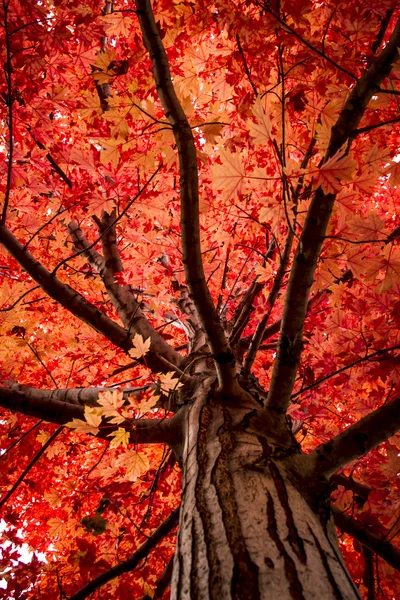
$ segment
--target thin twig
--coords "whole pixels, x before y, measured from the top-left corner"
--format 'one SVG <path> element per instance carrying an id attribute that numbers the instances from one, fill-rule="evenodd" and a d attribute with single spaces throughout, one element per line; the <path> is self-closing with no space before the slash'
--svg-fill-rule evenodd
<path id="1" fill-rule="evenodd" d="M 12 83 L 11 55 L 10 42 L 10 37 L 8 27 L 8 16 L 9 2 L 3 0 L 4 20 L 6 54 L 5 75 L 7 86 L 6 104 L 8 109 L 8 123 L 9 143 L 8 156 L 7 175 L 6 186 L 3 209 L 0 221 L 1 226 L 5 224 L 6 220 L 11 188 L 12 167 L 14 142 L 13 141 L 13 104 L 14 100 L 13 96 Z"/>
<path id="2" fill-rule="evenodd" d="M 0 501 L 0 511 L 7 501 L 14 493 L 29 472 L 44 453 L 47 449 L 61 432 L 65 428 L 61 426 L 54 432 L 44 444 L 41 449 L 37 452 L 18 478 L 11 488 L 6 494 Z"/>

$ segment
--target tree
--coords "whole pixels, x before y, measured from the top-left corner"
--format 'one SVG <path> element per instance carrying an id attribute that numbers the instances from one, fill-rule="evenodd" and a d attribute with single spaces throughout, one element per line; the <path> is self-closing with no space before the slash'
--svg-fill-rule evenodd
<path id="1" fill-rule="evenodd" d="M 393 0 L 337 2 L 233 0 L 134 0 L 45 0 L 33 3 L 3 0 L 1 14 L 3 79 L 1 85 L 1 332 L 2 482 L 1 515 L 3 598 L 165 598 L 171 582 L 171 598 L 293 599 L 394 598 L 399 591 L 399 460 L 400 398 L 399 367 L 400 290 L 399 209 L 399 8 Z"/>

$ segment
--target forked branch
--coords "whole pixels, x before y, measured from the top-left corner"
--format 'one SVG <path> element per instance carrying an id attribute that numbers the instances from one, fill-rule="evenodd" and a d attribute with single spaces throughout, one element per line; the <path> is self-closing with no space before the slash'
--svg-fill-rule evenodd
<path id="1" fill-rule="evenodd" d="M 206 282 L 201 253 L 199 219 L 199 200 L 197 155 L 192 130 L 174 89 L 167 56 L 154 18 L 150 0 L 135 0 L 136 10 L 139 20 L 145 45 L 151 57 L 157 92 L 173 131 L 178 150 L 180 171 L 181 221 L 182 249 L 186 280 L 190 293 L 206 335 L 215 362 L 220 385 L 227 391 L 236 383 L 235 360 L 226 338 L 225 333 L 217 313 Z"/>
<path id="2" fill-rule="evenodd" d="M 88 261 L 100 275 L 108 294 L 129 336 L 134 333 L 138 333 L 145 339 L 151 338 L 150 352 L 146 356 L 146 362 L 151 368 L 157 366 L 160 362 L 159 357 L 164 358 L 169 364 L 159 365 L 159 371 L 172 370 L 174 365 L 178 366 L 182 360 L 180 355 L 172 348 L 152 326 L 141 309 L 140 305 L 132 291 L 130 286 L 117 283 L 115 274 L 122 271 L 122 263 L 120 258 L 116 240 L 115 223 L 115 215 L 109 215 L 104 212 L 102 221 L 97 221 L 100 231 L 103 250 L 103 255 L 96 251 L 88 241 L 77 223 L 72 220 L 68 226 L 71 238 L 77 250 L 82 251 Z"/>
<path id="3" fill-rule="evenodd" d="M 375 410 L 326 443 L 320 445 L 306 457 L 312 469 L 316 474 L 328 477 L 344 466 L 362 456 L 395 434 L 400 428 L 400 396 Z"/>
<path id="4" fill-rule="evenodd" d="M 23 268 L 42 288 L 47 294 L 74 315 L 105 337 L 116 346 L 127 352 L 132 346 L 131 333 L 108 317 L 67 284 L 61 282 L 56 276 L 51 274 L 43 265 L 32 256 L 5 226 L 0 225 L 0 242 Z M 175 364 L 171 364 L 170 358 L 181 357 L 155 332 L 162 344 L 162 350 L 168 349 L 168 359 L 163 359 L 162 352 L 158 355 L 158 347 L 146 354 L 146 364 L 155 372 L 166 372 L 171 370 Z M 154 331 L 150 324 L 149 328 Z"/>
<path id="5" fill-rule="evenodd" d="M 303 346 L 302 336 L 309 295 L 317 263 L 335 200 L 335 194 L 326 194 L 320 186 L 314 193 L 297 249 L 288 285 L 282 320 L 279 346 L 275 363 L 267 402 L 271 408 L 282 414 L 286 412 L 292 391 Z M 323 163 L 336 154 L 346 143 L 350 144 L 370 100 L 380 85 L 390 73 L 394 62 L 399 58 L 398 47 L 400 43 L 400 20 L 399 20 L 389 42 L 365 73 L 354 86 L 332 130 L 330 140 Z"/>

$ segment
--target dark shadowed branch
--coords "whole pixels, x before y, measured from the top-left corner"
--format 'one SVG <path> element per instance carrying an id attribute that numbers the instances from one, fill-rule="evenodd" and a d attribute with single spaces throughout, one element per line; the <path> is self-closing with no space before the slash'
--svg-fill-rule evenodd
<path id="1" fill-rule="evenodd" d="M 174 134 L 178 150 L 180 170 L 181 226 L 183 260 L 187 284 L 209 344 L 215 362 L 220 384 L 226 391 L 235 386 L 236 380 L 235 360 L 230 348 L 207 286 L 203 266 L 200 242 L 199 213 L 199 201 L 197 155 L 192 130 L 177 96 L 173 85 L 167 56 L 157 27 L 149 0 L 136 0 L 136 11 L 139 18 L 143 39 L 152 61 L 156 89 Z"/>
<path id="2" fill-rule="evenodd" d="M 400 570 L 400 550 L 384 539 L 366 528 L 365 525 L 352 518 L 334 507 L 332 507 L 335 523 L 337 527 L 377 554 L 391 566 L 395 569 Z"/>
<path id="3" fill-rule="evenodd" d="M 88 597 L 96 590 L 115 578 L 125 573 L 130 572 L 137 568 L 142 560 L 144 560 L 159 542 L 163 539 L 177 526 L 179 518 L 179 507 L 170 513 L 170 514 L 153 533 L 138 549 L 131 557 L 126 560 L 121 562 L 90 581 L 76 593 L 68 599 L 70 600 L 83 600 Z"/>
<path id="4" fill-rule="evenodd" d="M 339 474 L 334 474 L 330 479 L 329 483 L 330 483 L 331 490 L 335 490 L 338 486 L 342 486 L 347 489 L 352 491 L 353 493 L 364 501 L 367 500 L 372 490 L 370 487 L 352 478 L 341 473 Z"/>
<path id="5" fill-rule="evenodd" d="M 332 194 L 325 194 L 319 186 L 313 196 L 296 252 L 288 285 L 283 313 L 279 345 L 271 380 L 271 384 L 267 401 L 269 406 L 282 414 L 286 412 L 290 399 L 303 347 L 303 330 L 310 290 L 314 279 L 314 274 L 336 196 Z M 386 79 L 399 55 L 397 48 L 400 44 L 400 19 L 389 42 L 365 73 L 353 87 L 336 123 L 332 128 L 329 144 L 322 164 L 335 155 L 346 142 L 350 143 L 368 104 L 380 84 Z"/>
<path id="6" fill-rule="evenodd" d="M 319 446 L 305 458 L 313 470 L 318 474 L 322 474 L 328 477 L 344 466 L 362 456 L 384 441 L 388 439 L 400 430 L 400 397 L 388 402 L 342 432 L 331 440 Z"/>
<path id="7" fill-rule="evenodd" d="M 376 37 L 376 38 L 371 47 L 372 53 L 373 51 L 374 55 L 379 48 L 383 40 L 391 19 L 394 12 L 393 8 L 387 9 L 385 14 L 381 22 L 381 25 Z"/>

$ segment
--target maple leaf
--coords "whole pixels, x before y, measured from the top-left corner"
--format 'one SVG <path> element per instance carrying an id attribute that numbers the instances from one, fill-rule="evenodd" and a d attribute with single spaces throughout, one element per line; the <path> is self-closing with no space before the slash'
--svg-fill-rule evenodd
<path id="1" fill-rule="evenodd" d="M 115 13 L 108 14 L 103 17 L 105 21 L 105 29 L 108 36 L 113 36 L 117 37 L 120 35 L 127 37 L 130 35 L 133 21 L 131 17 L 127 16 L 122 12 L 113 12 Z"/>
<path id="2" fill-rule="evenodd" d="M 117 431 L 111 432 L 113 433 L 108 434 L 108 437 L 112 437 L 113 438 L 110 443 L 109 448 L 111 449 L 116 448 L 120 445 L 127 446 L 129 442 L 130 436 L 130 432 L 127 430 L 123 428 L 118 428 Z"/>
<path id="3" fill-rule="evenodd" d="M 48 534 L 52 537 L 58 537 L 64 539 L 66 535 L 67 531 L 67 524 L 58 517 L 48 519 L 47 524 L 49 526 L 48 530 Z"/>
<path id="4" fill-rule="evenodd" d="M 206 141 L 212 144 L 216 144 L 216 137 L 220 136 L 222 130 L 225 124 L 217 123 L 204 124 L 206 125 L 198 126 L 203 135 Z"/>
<path id="5" fill-rule="evenodd" d="M 75 418 L 71 421 L 64 425 L 75 430 L 81 433 L 90 433 L 96 435 L 99 431 L 99 426 L 101 422 L 102 418 L 99 409 L 89 407 L 85 405 L 84 413 L 85 421 Z"/>
<path id="6" fill-rule="evenodd" d="M 97 57 L 95 64 L 98 70 L 92 73 L 92 75 L 99 85 L 101 85 L 109 82 L 110 78 L 115 75 L 113 71 L 112 66 L 115 61 L 115 51 L 105 47 L 104 51 L 100 52 Z"/>
<path id="7" fill-rule="evenodd" d="M 50 433 L 41 429 L 36 437 L 36 440 L 40 442 L 42 445 L 42 446 L 46 443 L 50 436 Z"/>
<path id="8" fill-rule="evenodd" d="M 393 161 L 393 162 L 389 168 L 388 167 L 387 172 L 390 176 L 389 179 L 389 183 L 391 187 L 396 187 L 400 185 L 400 162 L 398 161 Z"/>
<path id="9" fill-rule="evenodd" d="M 389 245 L 384 248 L 384 255 L 381 264 L 381 270 L 384 276 L 382 281 L 378 287 L 378 292 L 383 293 L 391 289 L 396 285 L 400 284 L 400 248 Z"/>
<path id="10" fill-rule="evenodd" d="M 230 150 L 221 149 L 219 154 L 223 165 L 215 164 L 212 169 L 213 180 L 217 189 L 222 189 L 222 196 L 224 199 L 231 198 L 239 194 L 243 185 L 243 180 L 245 175 L 244 168 L 240 155 L 231 153 Z"/>
<path id="11" fill-rule="evenodd" d="M 335 506 L 339 509 L 344 511 L 345 510 L 352 506 L 353 500 L 353 491 L 346 489 L 343 485 L 339 485 L 337 489 L 332 493 L 332 497 L 335 501 Z"/>
<path id="12" fill-rule="evenodd" d="M 120 159 L 120 151 L 117 146 L 121 143 L 118 140 L 111 138 L 109 139 L 103 139 L 101 143 L 103 148 L 100 154 L 100 160 L 101 164 L 107 165 L 110 163 L 115 167 L 117 167 L 119 163 Z"/>
<path id="13" fill-rule="evenodd" d="M 344 181 L 348 182 L 352 180 L 352 173 L 357 165 L 356 161 L 352 159 L 350 155 L 345 155 L 346 148 L 342 148 L 332 157 L 325 162 L 320 168 L 317 176 L 314 182 L 314 188 L 317 189 L 320 185 L 325 194 L 334 194 L 340 191 L 342 186 L 340 182 Z"/>
<path id="14" fill-rule="evenodd" d="M 158 373 L 157 376 L 159 380 L 160 386 L 163 391 L 171 391 L 177 389 L 183 385 L 178 378 L 173 376 L 177 374 L 173 372 L 168 372 L 164 374 Z"/>
<path id="15" fill-rule="evenodd" d="M 380 217 L 373 211 L 367 214 L 367 218 L 357 215 L 352 218 L 348 224 L 349 227 L 352 233 L 357 234 L 357 239 L 362 240 L 376 240 L 383 237 L 382 231 L 384 230 L 384 223 Z"/>
<path id="16" fill-rule="evenodd" d="M 58 491 L 54 489 L 50 489 L 49 491 L 45 491 L 44 493 L 44 497 L 47 502 L 49 502 L 50 506 L 55 507 L 61 504 L 61 497 Z"/>
<path id="17" fill-rule="evenodd" d="M 151 339 L 149 336 L 146 340 L 139 334 L 135 334 L 132 341 L 133 348 L 129 350 L 129 355 L 133 358 L 137 359 L 142 357 L 146 355 L 146 354 L 150 349 L 151 343 Z"/>
<path id="18" fill-rule="evenodd" d="M 100 392 L 98 397 L 97 402 L 101 407 L 101 414 L 105 417 L 114 417 L 117 419 L 121 419 L 119 422 L 122 422 L 124 419 L 118 411 L 124 404 L 124 400 L 122 391 L 118 390 L 107 390 Z M 117 422 L 119 421 L 112 421 Z"/>
<path id="19" fill-rule="evenodd" d="M 251 110 L 257 121 L 255 125 L 252 121 L 248 121 L 248 126 L 250 135 L 254 138 L 254 142 L 257 144 L 263 144 L 267 143 L 271 138 L 272 125 L 269 116 L 265 113 L 261 97 L 257 96 L 256 100 Z"/>
<path id="20" fill-rule="evenodd" d="M 257 265 L 256 264 L 255 271 L 254 269 L 256 275 L 258 275 L 258 281 L 261 283 L 266 283 L 271 280 L 272 272 L 272 268 L 271 266 L 268 262 L 265 266 Z"/>
<path id="21" fill-rule="evenodd" d="M 102 110 L 100 99 L 97 93 L 92 93 L 86 90 L 81 91 L 83 99 L 82 102 L 83 107 L 80 110 L 79 108 L 81 117 L 85 119 L 91 124 L 97 116 L 101 116 Z"/>
<path id="22" fill-rule="evenodd" d="M 137 452 L 133 450 L 127 450 L 117 458 L 116 464 L 118 467 L 122 467 L 126 470 L 126 474 L 123 478 L 129 481 L 134 482 L 144 473 L 148 470 L 149 466 L 149 461 L 146 455 L 142 452 Z"/>
<path id="23" fill-rule="evenodd" d="M 61 441 L 56 440 L 55 442 L 51 444 L 49 448 L 46 451 L 46 456 L 50 459 L 55 458 L 53 457 L 63 455 L 66 453 L 67 449 L 66 445 Z"/>
<path id="24" fill-rule="evenodd" d="M 156 392 L 152 392 L 144 398 L 141 398 L 140 401 L 133 395 L 128 396 L 129 405 L 135 410 L 139 410 L 142 415 L 148 412 L 156 405 L 159 400 L 159 396 Z"/>

